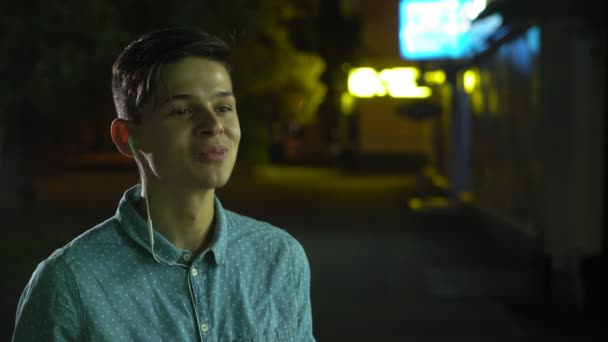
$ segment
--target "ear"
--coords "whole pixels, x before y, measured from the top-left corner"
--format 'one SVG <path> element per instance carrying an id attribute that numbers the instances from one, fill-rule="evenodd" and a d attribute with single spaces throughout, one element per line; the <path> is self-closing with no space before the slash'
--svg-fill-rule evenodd
<path id="1" fill-rule="evenodd" d="M 113 141 L 119 152 L 128 157 L 132 157 L 133 155 L 128 145 L 128 137 L 132 134 L 131 123 L 125 119 L 117 118 L 112 121 L 111 127 L 111 136 Z"/>

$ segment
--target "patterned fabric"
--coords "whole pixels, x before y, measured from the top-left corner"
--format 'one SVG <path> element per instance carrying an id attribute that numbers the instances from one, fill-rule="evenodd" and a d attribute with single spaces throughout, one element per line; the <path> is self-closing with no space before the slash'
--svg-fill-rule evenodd
<path id="1" fill-rule="evenodd" d="M 147 224 L 133 207 L 140 194 L 139 185 L 126 191 L 120 202 L 115 216 L 84 233 L 40 263 L 34 272 L 19 301 L 13 341 L 313 341 L 310 295 L 310 271 L 307 258 L 301 244 L 285 231 L 263 222 L 239 215 L 223 208 L 219 200 L 215 198 L 215 227 L 209 247 L 195 258 L 190 251 L 179 249 L 155 231 L 154 253 L 160 262 L 156 261 L 151 253 Z"/>

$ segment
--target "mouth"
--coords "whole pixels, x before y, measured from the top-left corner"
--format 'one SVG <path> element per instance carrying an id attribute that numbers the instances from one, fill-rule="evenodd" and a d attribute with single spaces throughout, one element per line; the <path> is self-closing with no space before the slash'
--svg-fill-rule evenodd
<path id="1" fill-rule="evenodd" d="M 203 149 L 203 151 L 197 155 L 199 161 L 208 162 L 219 162 L 223 161 L 227 158 L 228 154 L 228 148 L 224 146 L 211 146 Z"/>

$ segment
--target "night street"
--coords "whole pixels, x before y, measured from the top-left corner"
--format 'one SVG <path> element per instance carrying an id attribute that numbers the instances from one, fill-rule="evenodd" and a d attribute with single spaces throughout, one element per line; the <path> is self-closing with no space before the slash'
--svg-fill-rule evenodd
<path id="1" fill-rule="evenodd" d="M 595 328 L 568 313 L 549 312 L 544 302 L 543 275 L 535 257 L 524 250 L 513 250 L 513 246 L 499 242 L 470 217 L 464 217 L 453 211 L 442 209 L 423 214 L 413 213 L 407 209 L 407 200 L 414 191 L 415 177 L 411 175 L 344 173 L 330 168 L 264 167 L 249 175 L 237 172 L 232 181 L 220 194 L 225 207 L 284 228 L 302 243 L 308 255 L 312 272 L 312 297 L 314 330 L 318 341 L 537 341 L 541 340 L 562 341 L 600 341 L 599 337 L 588 336 Z M 122 188 L 129 186 L 136 177 L 133 169 L 127 167 L 119 171 L 65 171 L 62 176 L 49 176 L 38 179 L 39 210 L 6 213 L 9 218 L 3 249 L 13 261 L 2 297 L 4 327 L 11 331 L 17 297 L 37 262 L 81 232 L 112 214 Z M 78 182 L 97 185 L 81 189 Z"/>
<path id="2" fill-rule="evenodd" d="M 0 246 L 5 264 L 0 291 L 0 341 L 177 341 L 222 342 L 324 341 L 490 342 L 569 342 L 608 341 L 608 219 L 606 67 L 608 63 L 606 12 L 601 1 L 547 0 L 294 0 L 158 1 L 34 1 L 0 4 L 0 75 L 0 225 L 3 235 Z M 94 227 L 101 227 L 54 255 L 50 255 Z M 125 192 L 141 182 L 142 193 Z M 224 208 L 244 217 L 217 208 L 214 193 Z M 268 223 L 292 235 L 301 246 Z"/>

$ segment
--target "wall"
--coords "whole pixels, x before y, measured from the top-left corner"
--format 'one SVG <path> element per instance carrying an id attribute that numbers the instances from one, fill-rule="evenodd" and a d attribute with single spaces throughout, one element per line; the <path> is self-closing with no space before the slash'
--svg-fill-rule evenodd
<path id="1" fill-rule="evenodd" d="M 538 135 L 542 130 L 539 121 L 539 79 L 540 75 L 539 60 L 539 51 L 530 44 L 536 31 L 530 31 L 527 35 L 501 46 L 496 52 L 482 59 L 473 71 L 478 75 L 478 86 L 472 91 L 470 98 L 472 115 L 471 140 L 471 186 L 477 205 L 493 215 L 514 221 L 524 234 L 536 235 L 541 234 L 537 227 L 540 184 L 540 166 L 541 162 L 538 147 Z"/>
<path id="2" fill-rule="evenodd" d="M 561 301 L 569 301 L 577 305 L 582 305 L 584 294 L 580 267 L 585 259 L 605 253 L 603 220 L 604 192 L 605 77 L 606 73 L 605 32 L 593 29 L 580 22 L 566 20 L 548 22 L 540 26 L 540 54 L 530 47 L 528 38 L 524 36 L 504 45 L 497 51 L 483 58 L 476 66 L 480 75 L 480 87 L 469 96 L 473 116 L 472 125 L 472 189 L 475 205 L 487 214 L 504 222 L 523 236 L 538 240 L 542 250 L 549 258 L 554 276 L 553 284 Z"/>

